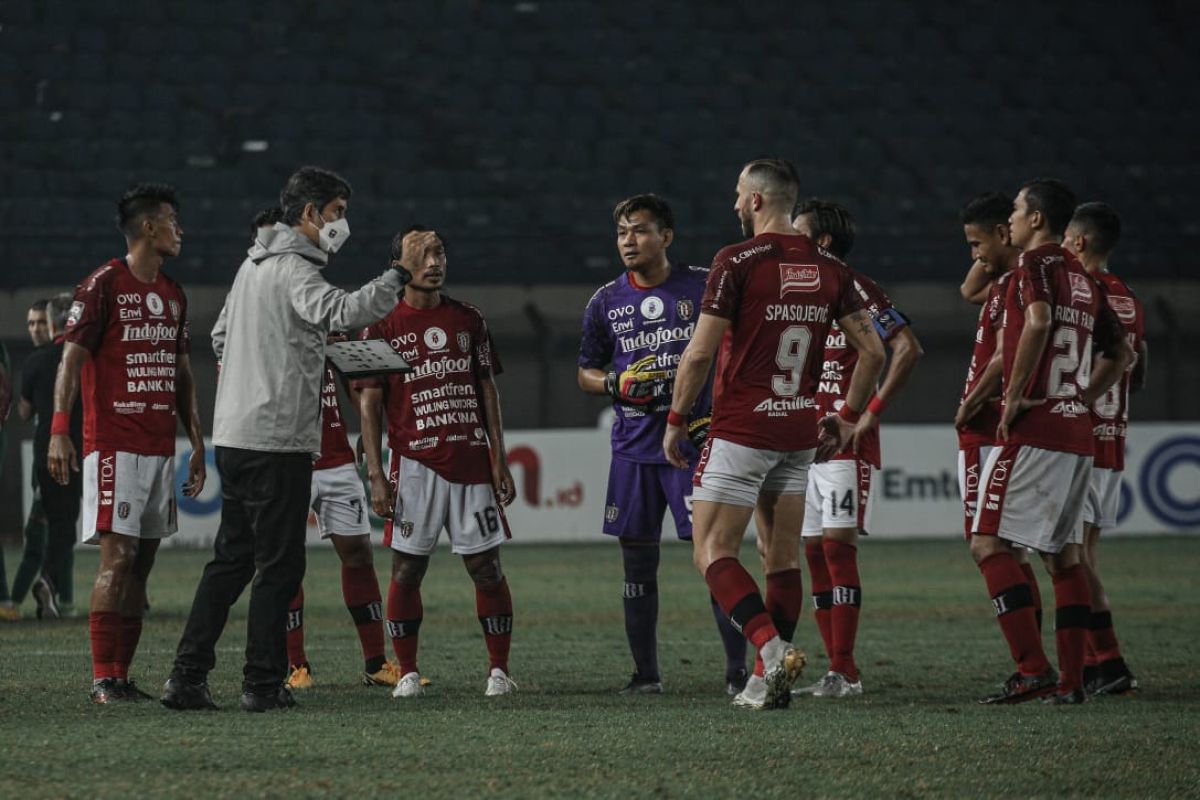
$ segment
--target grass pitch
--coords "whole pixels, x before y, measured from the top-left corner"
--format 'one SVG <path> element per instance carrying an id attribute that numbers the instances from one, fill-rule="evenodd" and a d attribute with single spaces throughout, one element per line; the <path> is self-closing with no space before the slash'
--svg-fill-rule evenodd
<path id="1" fill-rule="evenodd" d="M 866 542 L 860 551 L 865 599 L 858 652 L 867 694 L 848 701 L 798 699 L 788 711 L 758 713 L 732 708 L 723 693 L 721 652 L 704 589 L 683 546 L 665 547 L 660 578 L 660 655 L 668 694 L 660 697 L 617 697 L 631 669 L 622 629 L 619 556 L 613 542 L 582 546 L 512 546 L 504 554 L 516 607 L 512 669 L 521 691 L 512 697 L 484 699 L 485 656 L 470 584 L 459 560 L 439 550 L 425 583 L 421 668 L 435 683 L 421 701 L 393 702 L 387 690 L 356 685 L 361 664 L 356 637 L 341 599 L 336 556 L 329 550 L 311 550 L 305 587 L 308 648 L 318 686 L 291 712 L 251 716 L 237 710 L 246 599 L 235 608 L 210 683 L 221 712 L 178 714 L 149 703 L 96 708 L 88 703 L 90 664 L 86 619 L 0 624 L 0 797 L 599 796 L 731 797 L 962 796 L 1200 796 L 1200 612 L 1197 603 L 1200 538 L 1106 540 L 1102 554 L 1124 652 L 1144 687 L 1138 696 L 1102 699 L 1078 708 L 976 706 L 975 698 L 1005 678 L 1011 668 L 982 583 L 961 542 Z M 157 694 L 167 672 L 206 552 L 163 551 L 150 581 L 153 605 L 132 672 L 143 688 Z M 826 664 L 807 603 L 796 641 L 811 654 L 805 681 L 822 674 Z M 85 604 L 96 561 L 94 550 L 79 550 L 77 594 Z M 1052 597 L 1049 580 L 1042 574 L 1043 597 Z M 377 551 L 380 574 L 390 558 Z"/>

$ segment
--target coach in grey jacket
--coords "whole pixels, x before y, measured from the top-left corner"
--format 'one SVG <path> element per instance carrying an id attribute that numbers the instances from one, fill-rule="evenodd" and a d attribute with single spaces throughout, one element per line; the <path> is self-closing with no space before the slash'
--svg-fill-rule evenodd
<path id="1" fill-rule="evenodd" d="M 248 712 L 290 707 L 295 702 L 283 684 L 287 668 L 285 634 L 287 606 L 299 587 L 305 568 L 305 540 L 313 458 L 321 448 L 320 391 L 324 370 L 326 338 L 330 330 L 363 327 L 385 317 L 395 305 L 408 273 L 391 269 L 353 293 L 328 284 L 321 272 L 350 233 L 345 211 L 352 189 L 342 177 L 321 168 L 305 167 L 293 174 L 279 197 L 284 220 L 260 231 L 237 275 L 213 333 L 213 344 L 221 363 L 214 419 L 214 443 L 223 496 L 221 523 L 214 543 L 214 557 L 205 567 L 161 702 L 178 710 L 214 708 L 205 679 L 215 663 L 215 648 L 232 605 L 252 578 L 241 706 Z"/>

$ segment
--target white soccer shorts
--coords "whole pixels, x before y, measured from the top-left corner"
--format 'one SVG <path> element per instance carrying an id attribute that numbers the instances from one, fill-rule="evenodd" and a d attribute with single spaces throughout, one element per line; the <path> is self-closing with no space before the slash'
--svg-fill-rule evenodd
<path id="1" fill-rule="evenodd" d="M 983 468 L 994 446 L 984 445 L 961 448 L 958 453 L 958 482 L 963 506 L 965 538 L 969 539 L 973 530 L 978 506 L 980 481 Z"/>
<path id="2" fill-rule="evenodd" d="M 83 466 L 82 541 L 88 544 L 99 544 L 101 532 L 110 532 L 145 539 L 159 539 L 171 536 L 177 531 L 177 507 L 175 499 L 175 462 L 173 457 L 136 454 L 118 451 L 93 451 L 84 458 Z"/>
<path id="3" fill-rule="evenodd" d="M 490 484 L 462 484 L 450 482 L 422 463 L 393 453 L 392 458 L 396 504 L 394 514 L 385 529 L 384 544 L 401 553 L 424 556 L 433 552 L 443 528 L 450 538 L 453 554 L 468 555 L 492 549 L 510 538 L 507 520 Z"/>
<path id="4" fill-rule="evenodd" d="M 1110 530 L 1116 526 L 1120 503 L 1123 472 L 1107 468 L 1093 468 L 1083 512 L 1083 521 L 1102 530 Z"/>
<path id="5" fill-rule="evenodd" d="M 362 482 L 354 464 L 350 463 L 325 469 L 313 471 L 310 505 L 317 518 L 320 535 L 324 539 L 332 535 L 350 536 L 369 535 L 370 523 L 367 512 L 367 503 Z"/>
<path id="6" fill-rule="evenodd" d="M 744 446 L 727 440 L 710 438 L 703 449 L 693 480 L 693 501 L 717 502 L 732 505 L 755 507 L 760 493 L 774 493 L 788 495 L 804 494 L 808 483 L 808 472 L 816 450 L 788 451 L 763 450 Z"/>
<path id="7" fill-rule="evenodd" d="M 1019 445 L 996 446 L 989 455 L 980 483 L 980 500 L 973 533 L 996 535 L 1003 539 L 1043 553 L 1059 553 L 1066 544 L 1082 544 L 1082 515 L 1094 457 Z"/>
<path id="8" fill-rule="evenodd" d="M 852 460 L 845 459 L 813 464 L 810 469 L 806 498 L 806 506 L 802 535 L 806 537 L 820 537 L 826 529 L 857 529 L 868 532 L 873 507 L 872 492 L 874 469 L 869 463 L 860 459 Z"/>

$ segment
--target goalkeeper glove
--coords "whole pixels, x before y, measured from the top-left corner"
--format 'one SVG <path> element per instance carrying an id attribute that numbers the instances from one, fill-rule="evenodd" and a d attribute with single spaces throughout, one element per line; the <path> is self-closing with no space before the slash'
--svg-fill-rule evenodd
<path id="1" fill-rule="evenodd" d="M 668 372 L 657 367 L 657 356 L 649 355 L 629 365 L 622 373 L 610 372 L 605 377 L 604 388 L 617 402 L 639 406 L 647 405 L 653 401 L 657 384 L 668 377 Z"/>
<path id="2" fill-rule="evenodd" d="M 693 419 L 687 424 L 687 433 L 689 441 L 698 452 L 702 450 L 708 437 L 712 419 L 710 414 Z"/>

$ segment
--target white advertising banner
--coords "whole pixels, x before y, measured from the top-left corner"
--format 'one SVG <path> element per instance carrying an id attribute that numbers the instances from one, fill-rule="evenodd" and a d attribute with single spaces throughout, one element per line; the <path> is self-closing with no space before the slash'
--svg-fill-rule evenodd
<path id="1" fill-rule="evenodd" d="M 507 513 L 515 542 L 597 541 L 601 535 L 609 461 L 608 430 L 590 429 L 510 431 L 506 435 L 517 494 Z M 876 474 L 872 537 L 961 536 L 963 527 L 956 472 L 957 439 L 953 430 L 945 426 L 884 426 L 882 436 L 884 468 Z M 1117 533 L 1200 532 L 1200 424 L 1143 423 L 1131 426 Z M 173 546 L 209 546 L 215 536 L 221 514 L 219 477 L 210 447 L 207 485 L 199 498 L 179 498 L 179 533 L 167 542 Z M 23 459 L 26 512 L 32 500 L 28 478 L 31 467 L 31 443 L 24 442 Z M 186 439 L 179 439 L 177 484 L 183 484 L 189 447 Z M 675 538 L 669 516 L 664 523 L 664 538 Z M 315 521 L 310 518 L 309 539 L 317 542 Z M 382 521 L 372 516 L 374 530 L 381 531 Z"/>

